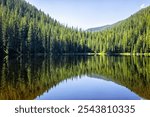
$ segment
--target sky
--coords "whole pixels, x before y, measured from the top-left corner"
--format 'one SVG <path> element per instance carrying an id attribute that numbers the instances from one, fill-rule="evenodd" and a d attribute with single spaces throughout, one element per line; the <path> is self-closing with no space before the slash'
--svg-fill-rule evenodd
<path id="1" fill-rule="evenodd" d="M 39 9 L 40 9 L 45 12 L 45 13 L 50 15 L 50 16 L 58 21 L 63 24 L 66 25 L 80 28 L 85 29 L 102 26 L 112 24 L 124 19 L 128 18 L 130 16 L 141 9 L 147 7 L 149 4 L 150 6 L 150 0 L 25 0 Z"/>

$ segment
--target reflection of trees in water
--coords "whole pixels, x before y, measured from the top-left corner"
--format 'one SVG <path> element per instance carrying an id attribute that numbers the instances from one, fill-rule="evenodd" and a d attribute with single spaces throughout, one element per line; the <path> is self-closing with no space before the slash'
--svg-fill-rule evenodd
<path id="1" fill-rule="evenodd" d="M 92 73 L 102 75 L 106 77 L 106 78 L 124 86 L 128 88 L 139 95 L 140 96 L 147 99 L 150 99 L 150 76 L 149 78 L 150 72 L 150 60 L 149 58 L 135 57 L 103 57 L 105 58 L 99 57 L 99 60 L 98 57 L 94 60 L 96 62 L 92 62 L 93 64 L 91 67 L 92 71 L 95 71 Z M 96 65 L 99 67 L 95 67 L 96 63 L 100 63 Z"/>
<path id="2" fill-rule="evenodd" d="M 74 66 L 78 66 L 80 60 L 81 62 L 85 61 L 86 57 L 54 57 L 48 58 L 50 57 L 37 56 L 35 56 L 31 58 L 23 57 L 16 59 L 6 59 L 6 61 L 5 62 L 1 61 L 0 64 L 0 99 L 33 99 L 40 95 L 47 90 L 55 86 L 64 79 L 72 77 L 73 75 L 77 77 L 78 73 L 73 74 L 73 72 L 69 72 L 70 70 L 74 68 Z"/>
<path id="3" fill-rule="evenodd" d="M 125 86 L 135 92 L 139 95 L 144 98 L 150 99 L 150 80 L 149 76 L 150 72 L 150 58 L 140 57 L 104 57 L 106 56 L 100 57 L 95 57 L 89 56 L 91 57 L 81 56 L 64 56 L 42 57 L 44 56 L 38 57 L 30 57 L 32 58 L 23 57 L 16 59 L 5 59 L 5 62 L 2 61 L 0 64 L 0 99 L 33 99 L 42 94 L 47 90 L 55 86 L 60 82 L 66 79 L 74 77 L 80 75 L 84 74 L 91 75 L 91 74 L 98 75 L 102 75 L 106 77 L 106 79 L 111 80 L 117 83 Z"/>

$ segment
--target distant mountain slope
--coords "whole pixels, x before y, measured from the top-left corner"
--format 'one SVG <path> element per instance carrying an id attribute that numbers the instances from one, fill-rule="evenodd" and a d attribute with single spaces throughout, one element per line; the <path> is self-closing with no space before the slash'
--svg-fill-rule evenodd
<path id="1" fill-rule="evenodd" d="M 121 20 L 123 21 L 119 21 L 115 23 L 110 25 L 106 25 L 99 27 L 95 27 L 87 29 L 86 31 L 90 32 L 94 32 L 103 31 L 114 27 L 118 25 L 125 20 Z"/>
<path id="2" fill-rule="evenodd" d="M 108 29 L 112 27 L 112 25 L 106 25 L 104 26 L 92 28 L 87 29 L 86 31 L 92 32 L 96 32 L 101 31 Z"/>

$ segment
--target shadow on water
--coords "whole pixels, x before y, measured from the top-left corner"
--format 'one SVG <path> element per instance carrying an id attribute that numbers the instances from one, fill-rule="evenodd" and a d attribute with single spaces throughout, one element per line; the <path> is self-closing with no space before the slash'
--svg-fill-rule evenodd
<path id="1" fill-rule="evenodd" d="M 96 56 L 50 56 L 52 57 L 46 56 L 38 56 L 26 57 L 22 56 L 17 58 L 12 59 L 8 58 L 2 59 L 0 61 L 0 100 L 6 99 L 11 100 L 18 99 L 16 100 L 23 99 L 34 99 L 53 88 L 58 86 L 62 81 L 71 79 L 78 76 L 86 75 L 89 77 L 97 79 L 101 78 L 102 75 L 106 81 L 112 81 L 118 84 L 126 87 L 137 94 L 142 98 L 146 99 L 150 99 L 150 58 L 146 57 L 124 57 L 122 56 L 118 57 Z"/>

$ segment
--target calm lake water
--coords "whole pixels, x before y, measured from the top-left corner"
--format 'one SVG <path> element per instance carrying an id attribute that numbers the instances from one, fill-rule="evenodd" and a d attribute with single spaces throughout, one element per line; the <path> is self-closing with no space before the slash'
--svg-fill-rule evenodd
<path id="1" fill-rule="evenodd" d="M 122 86 L 116 84 L 110 81 L 102 80 L 101 77 L 99 79 L 97 78 L 85 76 L 80 76 L 82 77 L 77 77 L 70 80 L 67 80 L 62 82 L 57 86 L 44 93 L 43 95 L 37 97 L 36 99 L 45 100 L 52 100 L 54 99 L 59 100 L 63 99 L 64 100 L 68 99 L 75 100 L 108 100 L 119 99 L 117 100 L 123 99 L 127 99 L 125 100 L 132 99 L 140 99 L 140 97 L 135 94 L 128 89 Z"/>
<path id="2" fill-rule="evenodd" d="M 2 100 L 6 99 L 11 100 L 29 100 L 27 99 L 34 100 L 131 100 L 150 99 L 150 57 L 125 57 L 121 56 L 116 57 L 104 56 L 52 56 L 50 57 L 38 56 L 30 57 L 20 57 L 11 59 L 7 57 L 3 59 L 0 59 L 0 99 Z"/>

